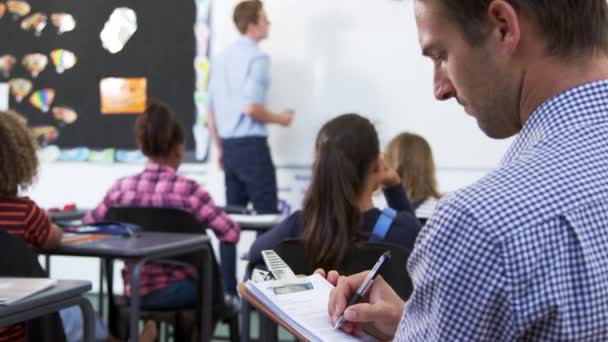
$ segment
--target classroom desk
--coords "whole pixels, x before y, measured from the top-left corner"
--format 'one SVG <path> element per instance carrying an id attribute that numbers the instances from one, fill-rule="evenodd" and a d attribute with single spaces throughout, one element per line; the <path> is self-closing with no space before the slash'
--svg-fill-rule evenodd
<path id="1" fill-rule="evenodd" d="M 90 302 L 85 298 L 82 295 L 91 289 L 91 283 L 87 281 L 67 280 L 58 280 L 57 284 L 43 291 L 12 304 L 5 306 L 0 306 L 0 326 L 13 324 L 29 320 L 44 315 L 58 311 L 62 309 L 77 305 L 81 308 L 83 316 L 84 328 L 83 335 L 84 341 L 94 341 L 94 313 Z"/>
<path id="2" fill-rule="evenodd" d="M 242 230 L 256 231 L 258 234 L 263 233 L 271 229 L 276 225 L 282 221 L 283 216 L 279 214 L 259 214 L 261 215 L 253 214 L 228 214 L 230 218 L 234 220 L 240 226 Z"/>
<path id="3" fill-rule="evenodd" d="M 132 291 L 130 302 L 130 341 L 137 341 L 140 300 L 139 293 L 139 284 L 141 268 L 148 261 L 165 258 L 197 251 L 203 251 L 205 256 L 204 260 L 200 260 L 199 266 L 201 270 L 212 270 L 212 251 L 208 236 L 200 234 L 186 234 L 147 232 L 141 232 L 138 237 L 132 238 L 113 237 L 105 239 L 75 244 L 64 244 L 53 250 L 38 250 L 38 254 L 53 255 L 98 257 L 104 260 L 113 259 L 129 260 L 136 262 L 132 271 L 131 285 Z M 212 322 L 211 312 L 212 306 L 212 272 L 202 272 L 199 277 L 203 291 L 201 307 L 202 315 L 200 325 L 201 341 L 210 341 Z"/>
<path id="4" fill-rule="evenodd" d="M 56 212 L 48 211 L 46 212 L 47 216 L 51 219 L 51 221 L 55 223 L 63 221 L 70 221 L 81 220 L 86 214 L 88 210 L 82 209 L 75 209 L 77 210 L 65 211 L 60 211 Z"/>

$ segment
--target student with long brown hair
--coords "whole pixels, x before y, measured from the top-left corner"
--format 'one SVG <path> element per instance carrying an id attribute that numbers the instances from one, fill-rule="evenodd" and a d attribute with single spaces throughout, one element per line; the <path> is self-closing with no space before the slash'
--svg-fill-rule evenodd
<path id="1" fill-rule="evenodd" d="M 441 195 L 438 191 L 435 170 L 435 165 L 430 144 L 422 137 L 412 133 L 404 132 L 393 138 L 386 147 L 384 156 L 390 168 L 395 169 L 401 178 L 404 187 L 415 211 L 417 217 L 424 218 L 429 218 L 437 205 Z"/>
<path id="2" fill-rule="evenodd" d="M 288 238 L 303 238 L 307 255 L 312 267 L 335 268 L 341 263 L 349 245 L 368 241 L 383 212 L 373 206 L 372 194 L 379 186 L 383 187 L 389 206 L 396 210 L 382 240 L 409 248 L 413 247 L 420 225 L 412 210 L 397 173 L 388 167 L 380 154 L 378 138 L 375 128 L 369 120 L 357 114 L 343 114 L 326 123 L 317 135 L 315 158 L 311 183 L 303 202 L 303 209 L 294 213 L 279 225 L 255 241 L 250 250 L 250 262 L 261 262 L 261 250 L 273 248 L 279 242 Z"/>

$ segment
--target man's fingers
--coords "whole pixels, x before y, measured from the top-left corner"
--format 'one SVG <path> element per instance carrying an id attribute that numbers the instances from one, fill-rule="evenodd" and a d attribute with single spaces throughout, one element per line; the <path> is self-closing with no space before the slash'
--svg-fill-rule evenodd
<path id="1" fill-rule="evenodd" d="M 321 268 L 319 268 L 314 271 L 315 274 L 318 274 L 324 278 L 326 278 L 326 276 L 325 271 Z"/>
<path id="2" fill-rule="evenodd" d="M 340 276 L 340 275 L 337 271 L 331 270 L 327 275 L 327 279 L 333 286 L 337 285 L 338 280 Z"/>
<path id="3" fill-rule="evenodd" d="M 350 322 L 355 322 L 362 323 L 383 321 L 385 314 L 378 304 L 360 303 L 362 304 L 356 304 L 348 307 L 344 313 L 345 319 Z"/>

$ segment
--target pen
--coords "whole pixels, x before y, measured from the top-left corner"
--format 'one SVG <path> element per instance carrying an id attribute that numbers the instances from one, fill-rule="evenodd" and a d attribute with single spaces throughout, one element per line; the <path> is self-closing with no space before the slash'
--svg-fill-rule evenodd
<path id="1" fill-rule="evenodd" d="M 378 274 L 380 269 L 391 257 L 390 251 L 387 251 L 381 256 L 372 269 L 368 274 L 349 302 L 344 311 L 349 307 L 359 302 L 361 298 L 365 295 L 367 291 Z M 339 329 L 346 321 L 343 314 L 338 319 L 335 324 L 334 329 Z"/>

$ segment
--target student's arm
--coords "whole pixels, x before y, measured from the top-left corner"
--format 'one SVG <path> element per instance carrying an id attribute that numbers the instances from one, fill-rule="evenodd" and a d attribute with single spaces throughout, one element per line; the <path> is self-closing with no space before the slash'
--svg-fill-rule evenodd
<path id="1" fill-rule="evenodd" d="M 407 211 L 413 215 L 414 213 L 404 188 L 401 182 L 401 179 L 395 170 L 389 167 L 385 160 L 381 157 L 380 161 L 381 175 L 381 184 L 389 207 L 399 212 L 402 211 Z"/>
<path id="2" fill-rule="evenodd" d="M 249 262 L 256 264 L 262 263 L 263 259 L 261 254 L 262 250 L 272 249 L 282 241 L 289 238 L 296 238 L 300 237 L 300 216 L 298 211 L 287 218 L 274 228 L 257 238 L 250 248 L 249 253 Z"/>
<path id="3" fill-rule="evenodd" d="M 399 212 L 404 211 L 410 213 L 414 216 L 414 211 L 410 203 L 404 188 L 400 182 L 399 184 L 384 188 L 383 191 L 389 207 Z"/>
<path id="4" fill-rule="evenodd" d="M 57 246 L 61 243 L 61 239 L 63 235 L 63 231 L 59 227 L 52 223 L 44 211 L 37 205 L 33 202 L 30 202 L 30 205 L 25 222 L 25 226 L 24 239 L 26 243 L 36 248 L 53 248 Z"/>
<path id="5" fill-rule="evenodd" d="M 42 247 L 46 249 L 51 249 L 57 247 L 61 244 L 61 242 L 63 235 L 63 230 L 56 225 L 55 224 L 51 224 L 50 233 L 49 237 L 46 242 Z"/>
<path id="6" fill-rule="evenodd" d="M 98 206 L 86 213 L 82 220 L 82 222 L 87 224 L 97 222 L 103 220 L 109 208 L 115 204 L 115 199 L 117 198 L 120 186 L 120 181 L 116 181 L 108 191 L 104 197 L 102 201 Z"/>
<path id="7" fill-rule="evenodd" d="M 275 123 L 283 126 L 287 126 L 291 124 L 294 115 L 293 111 L 287 111 L 279 113 L 274 113 L 266 107 L 268 89 L 270 81 L 269 74 L 270 61 L 268 56 L 259 56 L 253 60 L 250 67 L 250 71 L 245 81 L 244 90 L 246 104 L 243 109 L 243 113 L 258 121 L 265 123 Z"/>
<path id="8" fill-rule="evenodd" d="M 193 181 L 189 181 L 193 190 L 192 194 L 187 200 L 189 207 L 188 209 L 195 214 L 196 219 L 204 225 L 208 225 L 214 232 L 220 241 L 230 244 L 235 244 L 239 241 L 240 233 L 240 228 L 237 223 L 232 220 L 227 214 L 227 213 L 218 207 L 216 205 L 208 192 L 203 189 L 199 184 Z"/>

